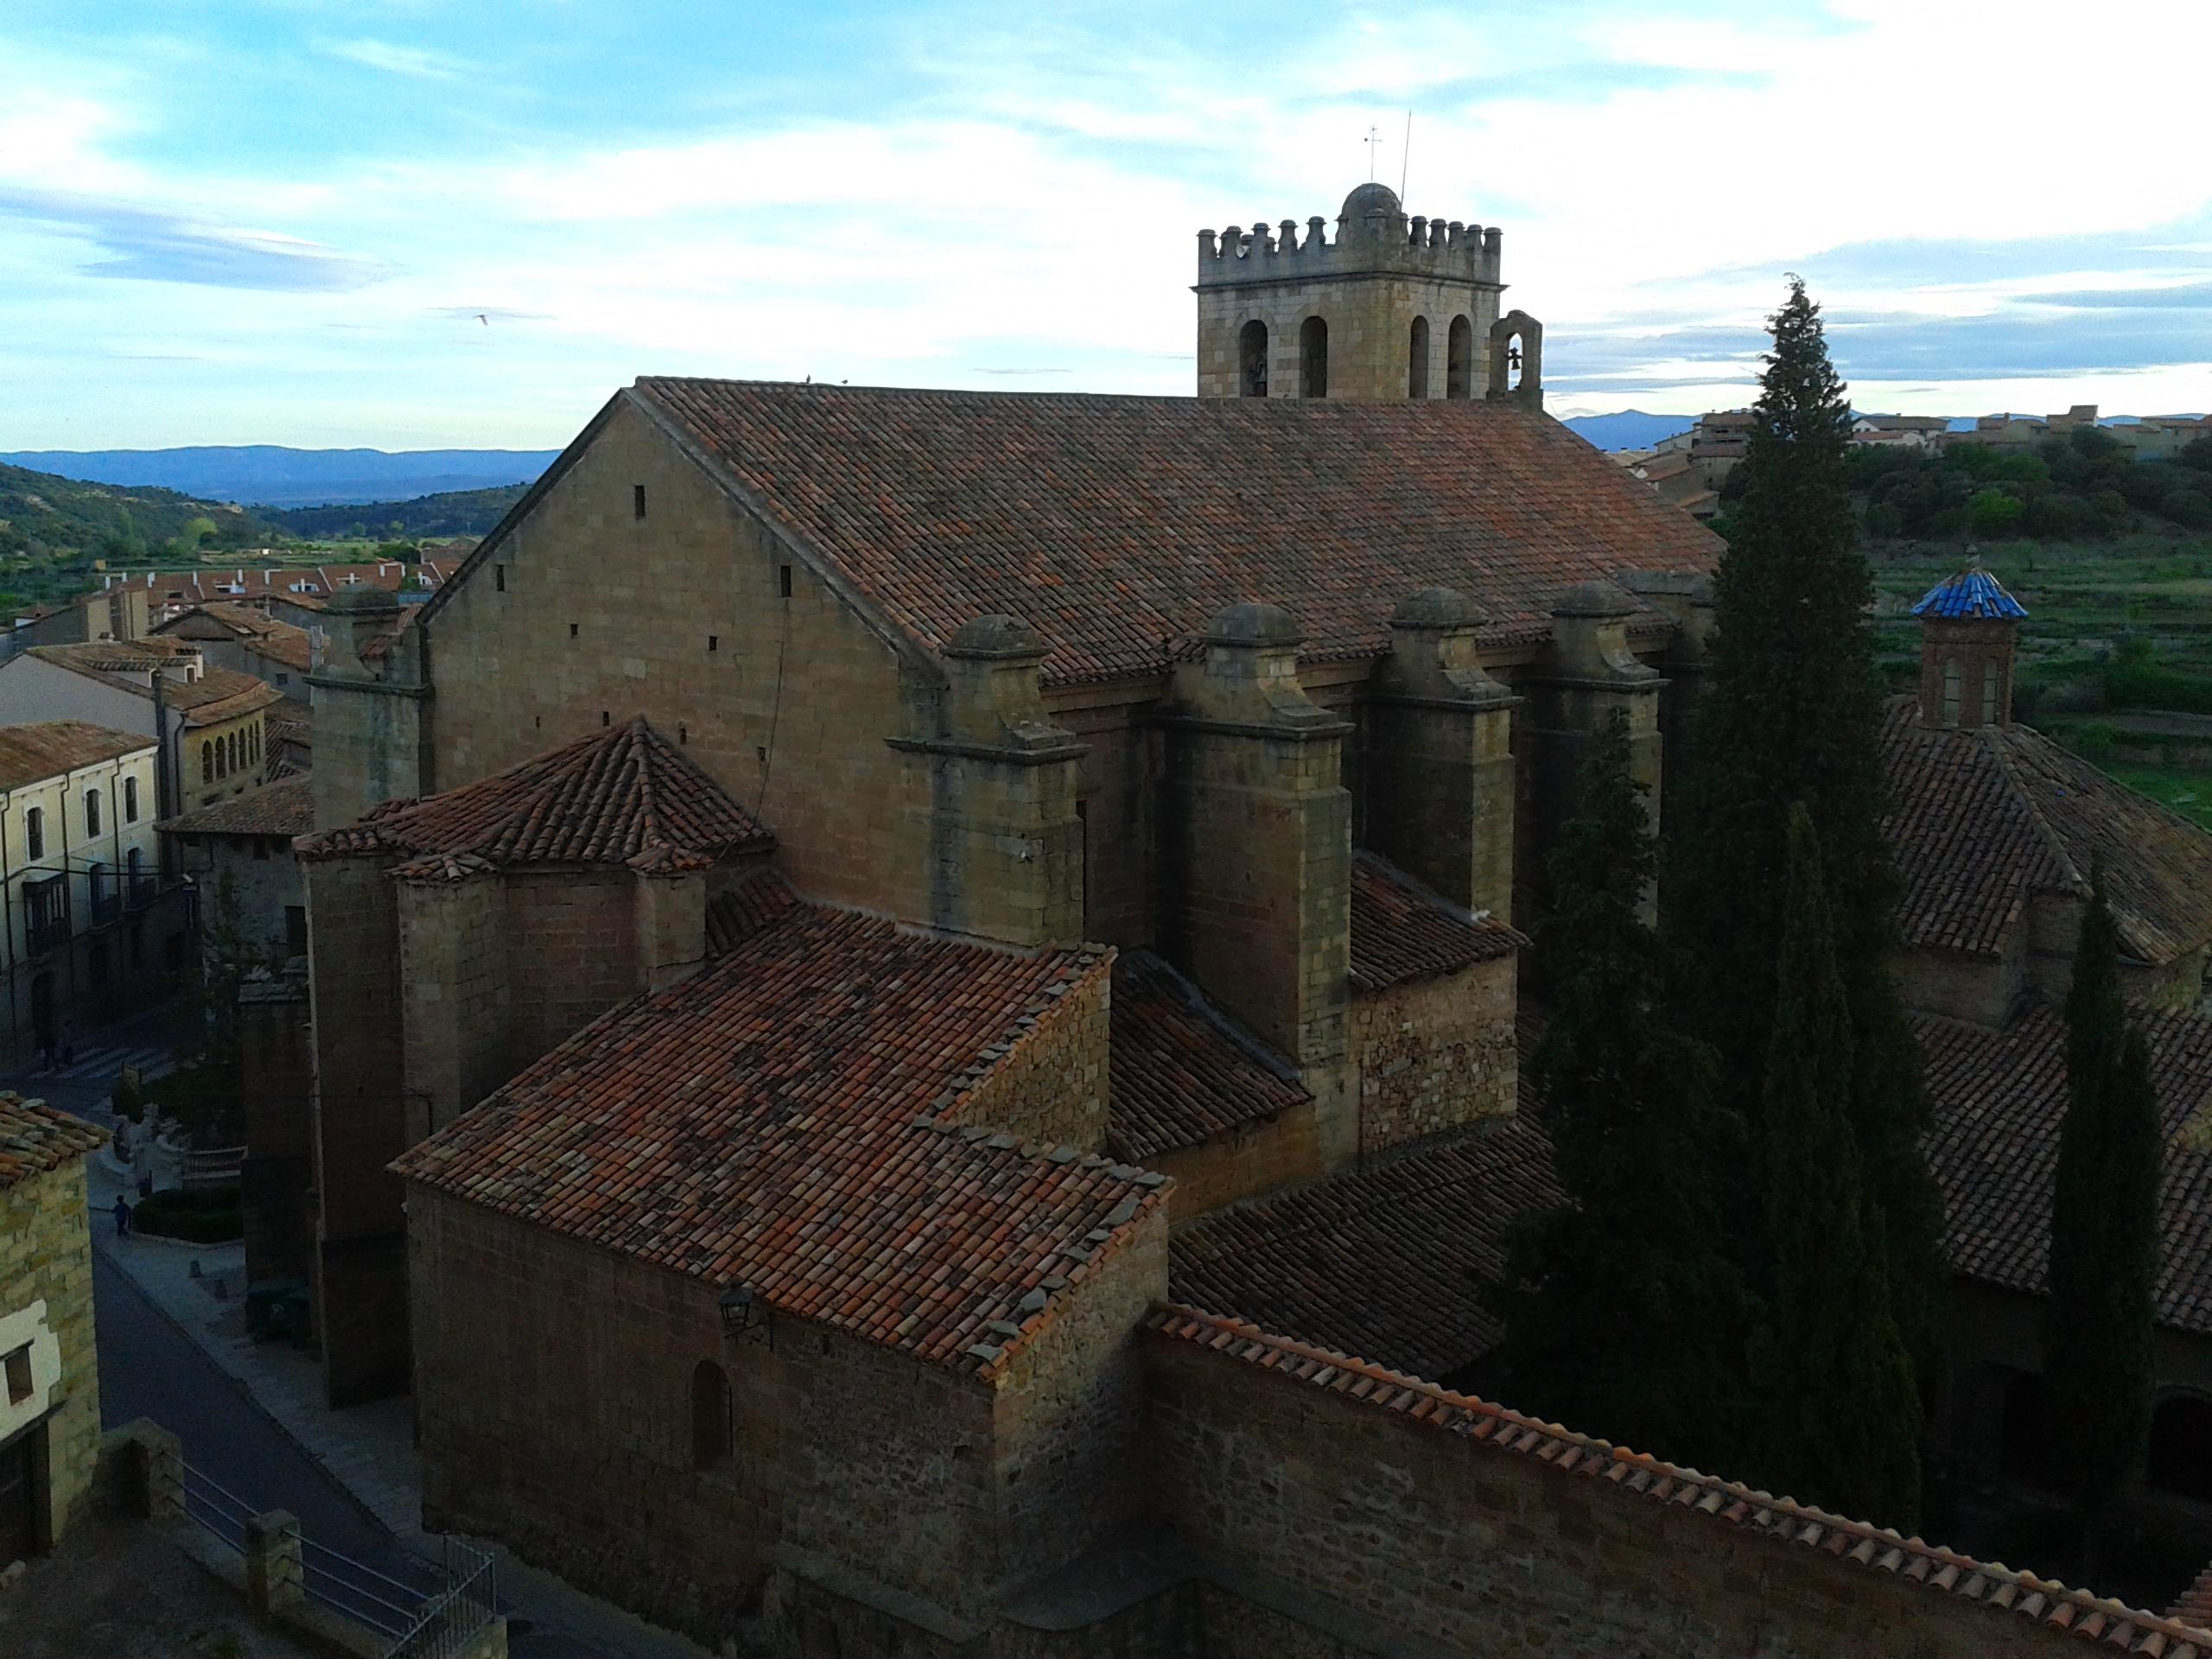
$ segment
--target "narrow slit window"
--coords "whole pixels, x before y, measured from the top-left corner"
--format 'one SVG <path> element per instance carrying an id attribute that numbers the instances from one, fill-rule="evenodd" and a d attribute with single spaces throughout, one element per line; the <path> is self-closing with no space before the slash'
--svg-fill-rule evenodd
<path id="1" fill-rule="evenodd" d="M 718 652 L 718 635 L 710 634 L 707 638 L 707 650 L 710 654 Z"/>
<path id="2" fill-rule="evenodd" d="M 632 493 L 633 518 L 642 520 L 646 517 L 646 488 L 643 484 L 633 485 Z"/>
<path id="3" fill-rule="evenodd" d="M 494 563 L 495 591 L 504 593 L 506 589 L 505 570 L 503 563 Z"/>
<path id="4" fill-rule="evenodd" d="M 787 599 L 792 596 L 793 590 L 791 566 L 787 564 L 779 567 L 779 590 L 780 597 Z"/>
<path id="5" fill-rule="evenodd" d="M 579 625 L 572 620 L 568 626 L 569 629 L 569 637 L 574 639 L 579 637 Z"/>

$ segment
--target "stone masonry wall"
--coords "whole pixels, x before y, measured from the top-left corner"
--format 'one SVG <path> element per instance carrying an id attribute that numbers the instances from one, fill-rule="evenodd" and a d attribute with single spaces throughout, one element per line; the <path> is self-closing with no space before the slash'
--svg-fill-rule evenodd
<path id="1" fill-rule="evenodd" d="M 1153 1337 L 1144 1350 L 1153 1387 L 1149 1454 L 1160 1513 L 1295 1587 L 1405 1633 L 1404 1651 L 1424 1641 L 1469 1655 L 1573 1656 L 1758 1655 L 1763 1659 L 1857 1659 L 1872 1653 L 1947 1659 L 2076 1651 L 2080 1637 L 1679 1506 L 1662 1503 L 1339 1393 L 1182 1342 Z M 1209 1652 L 1228 1659 L 1347 1651 L 1342 1644 L 1312 1634 L 1287 1650 L 1272 1620 L 1239 1617 L 1208 1621 Z"/>
<path id="2" fill-rule="evenodd" d="M 1321 1178 L 1326 1172 L 1316 1105 L 1311 1101 L 1300 1103 L 1272 1119 L 1254 1120 L 1204 1143 L 1147 1157 L 1145 1165 L 1171 1177 L 1177 1185 L 1171 1202 L 1178 1225 L 1223 1206 Z"/>
<path id="3" fill-rule="evenodd" d="M 404 881 L 397 884 L 410 1145 L 465 1112 L 510 1077 L 508 1031 L 512 1017 L 509 966 L 511 952 L 499 878 L 487 872 L 461 880 Z M 533 955 L 540 947 L 524 939 L 523 955 Z"/>
<path id="4" fill-rule="evenodd" d="M 755 1599 L 769 1570 L 797 1403 L 781 1352 L 723 1335 L 711 1285 L 576 1243 L 416 1185 L 409 1192 L 416 1389 L 427 1524 L 489 1535 L 582 1586 L 716 1644 Z M 733 1457 L 721 1468 L 695 1467 L 691 1424 L 693 1372 L 702 1361 L 721 1364 L 731 1381 Z"/>
<path id="5" fill-rule="evenodd" d="M 1980 957 L 1954 950 L 1909 948 L 1896 953 L 1893 972 L 1902 1002 L 1913 1011 L 1992 1027 L 2002 1026 L 2022 991 L 2020 940 L 2026 930 L 2016 926 L 2004 958 Z"/>
<path id="6" fill-rule="evenodd" d="M 920 824 L 929 810 L 925 776 L 880 740 L 927 730 L 920 703 L 910 702 L 897 656 L 808 567 L 722 493 L 645 415 L 623 403 L 537 508 L 442 604 L 427 626 L 435 684 L 435 787 L 452 788 L 639 712 L 779 836 L 782 868 L 808 894 L 925 920 Z M 645 489 L 646 516 L 635 517 L 633 486 Z"/>
<path id="7" fill-rule="evenodd" d="M 1057 1000 L 957 1113 L 955 1121 L 1007 1130 L 1022 1139 L 1098 1152 L 1104 1147 L 1110 1082 L 1109 1074 L 1110 973 L 1103 965 Z"/>
<path id="8" fill-rule="evenodd" d="M 1237 397 L 1241 332 L 1247 321 L 1263 321 L 1268 329 L 1268 397 L 1302 397 L 1300 346 L 1301 325 L 1307 316 L 1320 316 L 1328 326 L 1329 397 L 1363 401 L 1402 400 L 1408 397 L 1411 328 L 1415 315 L 1427 318 L 1429 353 L 1427 397 L 1441 399 L 1447 394 L 1447 353 L 1452 318 L 1463 315 L 1470 318 L 1469 397 L 1486 395 L 1489 332 L 1499 312 L 1497 291 L 1431 278 L 1395 275 L 1281 282 L 1244 289 L 1204 289 L 1198 293 L 1198 389 L 1200 397 Z"/>
<path id="9" fill-rule="evenodd" d="M 1139 1325 L 1154 1302 L 1166 1296 L 1168 1283 L 1168 1207 L 1160 1205 L 1113 1255 L 1096 1259 L 1051 1323 L 1018 1352 L 998 1380 L 993 1489 L 997 1497 L 998 1577 L 1015 1584 L 1065 1565 L 1112 1530 L 1140 1515 L 1148 1484 L 1141 1443 L 1145 1378 L 1137 1350 Z"/>
<path id="10" fill-rule="evenodd" d="M 501 1082 L 639 989 L 636 950 L 635 876 L 625 870 L 588 872 L 569 869 L 543 874 L 510 873 L 504 880 L 509 989 L 508 1046 Z"/>
<path id="11" fill-rule="evenodd" d="M 1516 957 L 1510 955 L 1444 975 L 1355 995 L 1351 1001 L 1352 1046 L 1360 1076 L 1360 1149 L 1364 1154 L 1515 1109 L 1517 1093 L 1516 1021 Z"/>
<path id="12" fill-rule="evenodd" d="M 33 1385 L 46 1382 L 47 1512 L 38 1525 L 47 1542 L 59 1539 L 89 1511 L 100 1429 L 86 1185 L 82 1158 L 73 1158 L 59 1168 L 31 1175 L 0 1192 L 0 1328 L 9 1338 L 0 1347 L 13 1348 L 18 1337 L 33 1344 Z M 42 1325 L 58 1347 L 59 1376 L 42 1375 L 48 1360 L 31 1326 L 41 1322 L 33 1311 L 43 1303 Z M 16 1427 L 11 1421 L 0 1438 L 8 1438 Z"/>

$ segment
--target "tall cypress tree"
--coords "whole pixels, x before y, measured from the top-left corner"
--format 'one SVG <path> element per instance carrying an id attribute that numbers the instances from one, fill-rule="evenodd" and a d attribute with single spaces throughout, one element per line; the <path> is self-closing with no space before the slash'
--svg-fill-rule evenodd
<path id="1" fill-rule="evenodd" d="M 1539 933 L 1540 960 L 1552 994 L 1554 1018 L 1530 1065 L 1541 1086 L 1567 1207 L 1529 1218 L 1516 1233 L 1500 1306 L 1509 1326 L 1503 1357 L 1522 1404 L 1644 1451 L 1707 1467 L 1738 1465 L 1749 1449 L 1739 1440 L 1743 1304 L 1710 1184 L 1713 1171 L 1736 1162 L 1712 1096 L 1717 1071 L 1711 1051 L 1671 1029 L 1657 1007 L 1664 977 L 1661 943 L 1639 911 L 1657 872 L 1656 847 L 1631 769 L 1627 719 L 1618 710 L 1594 736 L 1585 764 L 1578 814 L 1564 826 L 1550 860 L 1556 908 Z"/>
<path id="2" fill-rule="evenodd" d="M 2157 1211 L 2162 1163 L 2160 1122 L 2144 1033 L 2128 1025 L 2118 975 L 2119 940 L 2100 868 L 2079 937 L 2066 1012 L 2069 1104 L 2061 1135 L 2054 1196 L 2044 1339 L 2045 1383 L 2053 1421 L 2066 1425 L 2057 1454 L 2063 1476 L 2086 1512 L 2093 1515 L 2140 1470 L 2147 1445 L 2154 1373 L 2153 1332 L 2158 1248 Z"/>
<path id="3" fill-rule="evenodd" d="M 1853 1516 L 1870 1516 L 1909 1533 L 1918 1516 L 1920 1402 L 1910 1360 L 1891 1313 L 1879 1214 L 1864 1190 L 1862 1162 L 1848 1114 L 1856 1047 L 1818 839 L 1807 809 L 1797 804 L 1787 817 L 1788 878 L 1768 1063 L 1764 1073 L 1764 1213 L 1772 1252 L 1773 1290 L 1754 1349 L 1754 1371 L 1766 1429 L 1761 1474 L 1776 1491 Z"/>
<path id="4" fill-rule="evenodd" d="M 1815 823 L 1850 1024 L 1857 1036 L 1847 1103 L 1869 1204 L 1884 1243 L 1893 1313 L 1926 1386 L 1942 1358 L 1941 1196 L 1917 1146 L 1927 1116 L 1916 1052 L 1891 976 L 1899 886 L 1883 832 L 1882 695 L 1873 661 L 1871 574 L 1857 546 L 1845 469 L 1850 418 L 1844 387 L 1828 359 L 1819 309 L 1793 276 L 1787 302 L 1770 321 L 1773 339 L 1715 588 L 1717 628 L 1692 737 L 1664 896 L 1668 929 L 1685 967 L 1680 1004 L 1687 1026 L 1720 1053 L 1724 1102 L 1750 1122 L 1754 1157 L 1762 1156 L 1769 1127 L 1762 1121 L 1788 881 L 1787 809 L 1802 802 Z M 1770 1250 L 1752 1215 L 1738 1239 L 1746 1267 L 1764 1277 Z"/>

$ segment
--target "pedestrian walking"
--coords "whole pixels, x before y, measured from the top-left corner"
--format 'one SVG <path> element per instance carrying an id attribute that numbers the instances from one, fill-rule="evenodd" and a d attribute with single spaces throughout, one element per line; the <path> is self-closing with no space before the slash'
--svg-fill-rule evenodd
<path id="1" fill-rule="evenodd" d="M 118 1193 L 116 1198 L 113 1209 L 116 1233 L 118 1236 L 128 1235 L 130 1228 L 131 1209 L 124 1195 Z"/>

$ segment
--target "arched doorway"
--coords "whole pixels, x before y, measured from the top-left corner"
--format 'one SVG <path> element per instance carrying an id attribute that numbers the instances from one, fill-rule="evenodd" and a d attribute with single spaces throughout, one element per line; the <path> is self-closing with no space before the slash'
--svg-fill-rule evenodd
<path id="1" fill-rule="evenodd" d="M 1453 399 L 1465 399 L 1472 397 L 1472 327 L 1469 318 L 1463 315 L 1452 318 L 1447 331 L 1447 372 L 1446 397 Z"/>

